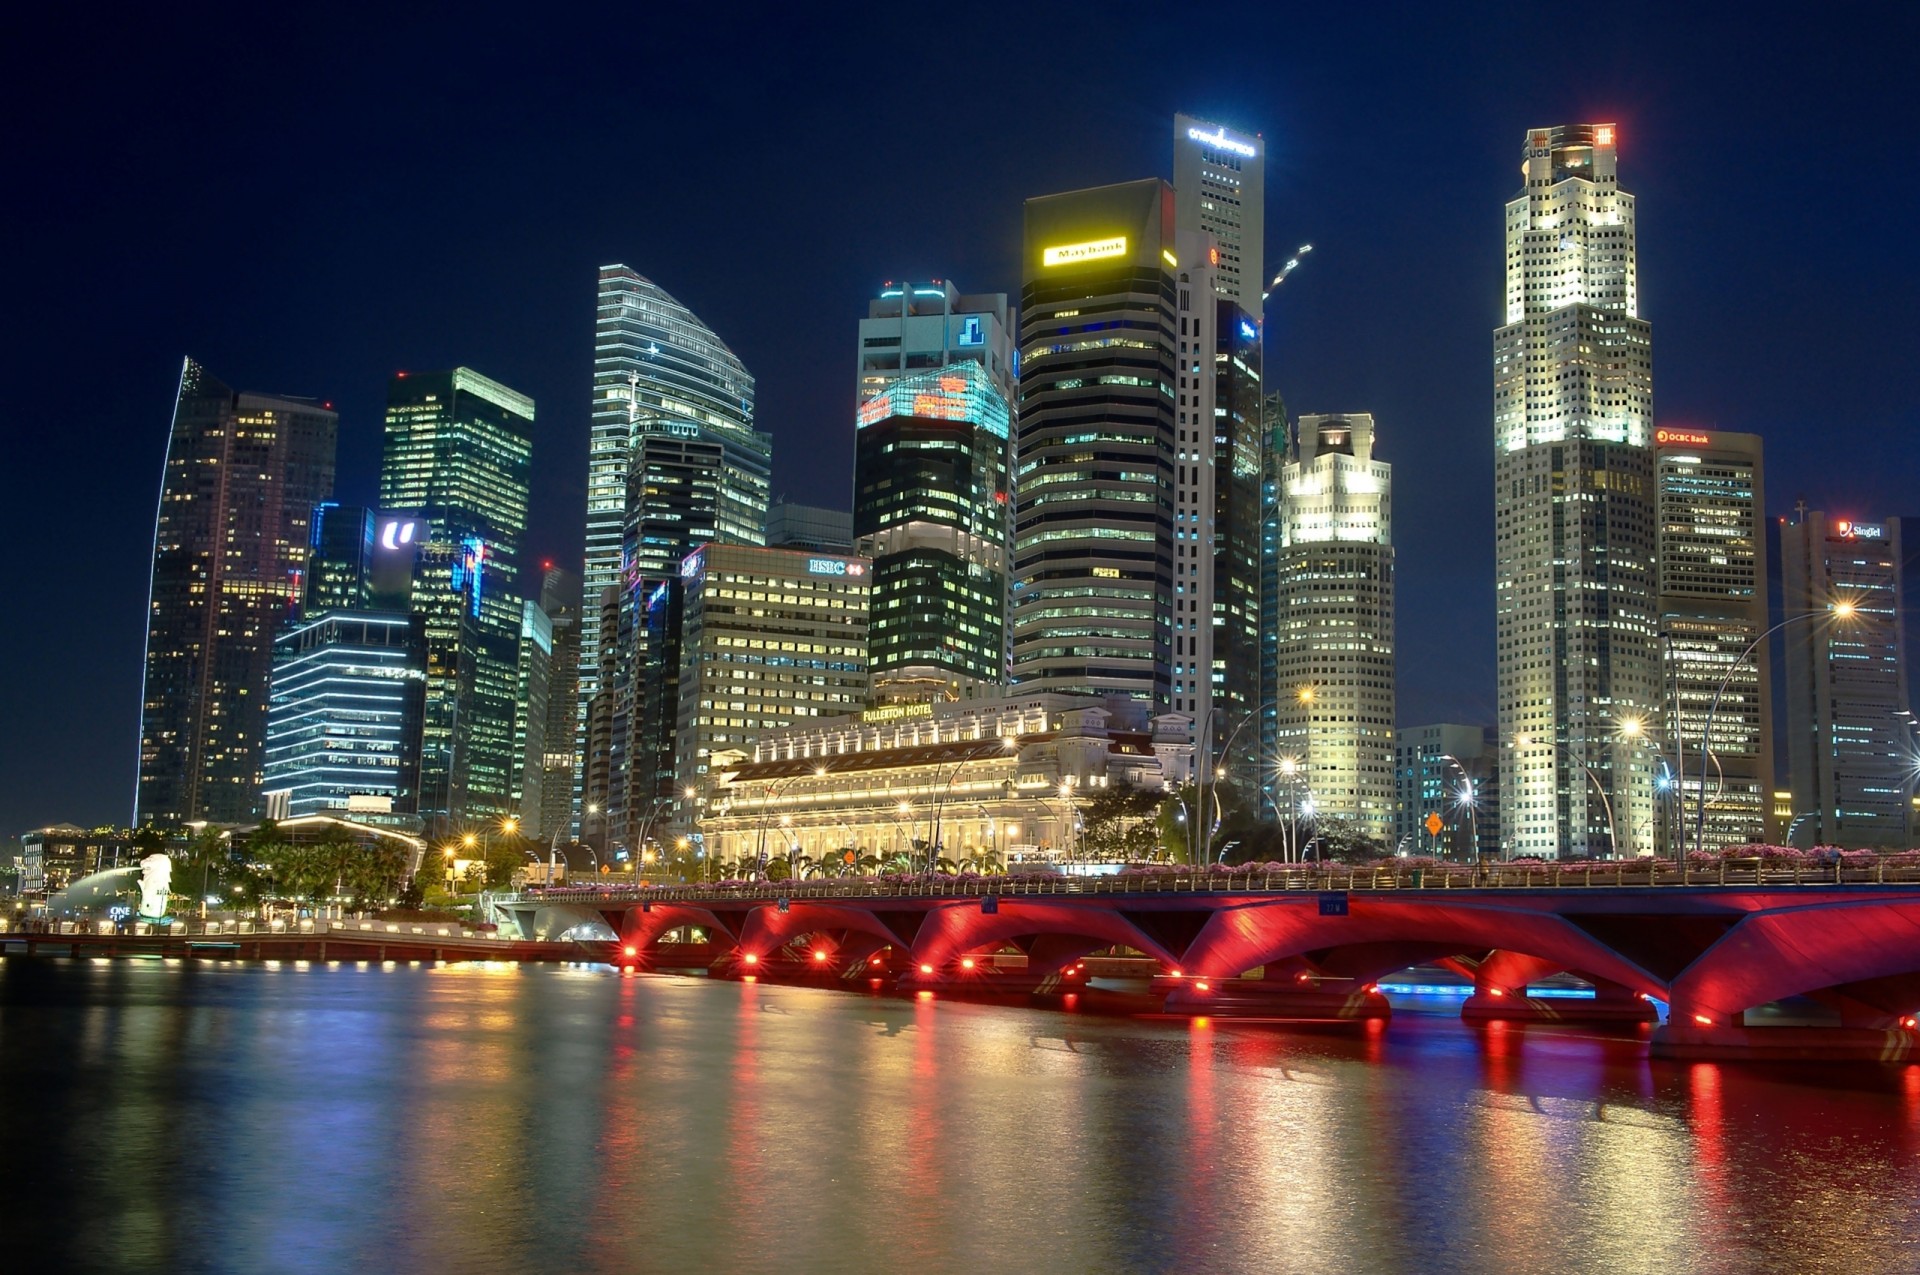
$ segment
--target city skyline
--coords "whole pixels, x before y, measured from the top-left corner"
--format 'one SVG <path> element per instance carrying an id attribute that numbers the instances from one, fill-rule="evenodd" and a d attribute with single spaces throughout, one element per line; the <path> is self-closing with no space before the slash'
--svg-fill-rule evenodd
<path id="1" fill-rule="evenodd" d="M 709 252 L 647 249 L 643 234 L 599 228 L 590 245 L 539 263 L 540 282 L 505 271 L 503 287 L 462 297 L 481 318 L 450 323 L 409 319 L 408 333 L 327 346 L 294 318 L 259 336 L 195 310 L 120 342 L 124 359 L 111 376 L 112 457 L 99 461 L 108 512 L 75 532 L 78 552 L 96 552 L 102 536 L 129 534 L 120 506 L 149 508 L 164 400 L 147 368 L 190 351 L 239 383 L 331 398 L 341 413 L 340 500 L 368 499 L 379 430 L 378 387 L 392 367 L 469 364 L 490 369 L 543 403 L 527 559 L 575 560 L 586 432 L 583 375 L 524 374 L 544 342 L 475 335 L 521 309 L 560 331 L 564 364 L 576 364 L 583 282 L 603 260 L 626 260 L 688 304 L 753 367 L 761 387 L 758 421 L 777 439 L 773 493 L 807 494 L 829 476 L 844 490 L 852 433 L 842 353 L 859 306 L 883 278 L 958 276 L 974 288 L 1014 290 L 1020 198 L 1169 172 L 1164 123 L 1179 108 L 1255 130 L 1286 147 L 1286 165 L 1268 165 L 1269 257 L 1302 240 L 1317 242 L 1316 256 L 1270 305 L 1268 360 L 1294 414 L 1358 405 L 1400 425 L 1387 455 L 1399 471 L 1433 478 L 1397 495 L 1402 530 L 1413 530 L 1400 562 L 1402 721 L 1490 720 L 1493 694 L 1484 378 L 1430 377 L 1433 349 L 1483 351 L 1494 283 L 1485 211 L 1510 191 L 1500 174 L 1518 130 L 1551 119 L 1616 119 L 1644 209 L 1640 248 L 1650 314 L 1663 326 L 1656 421 L 1759 433 L 1768 441 L 1771 517 L 1802 493 L 1816 507 L 1869 519 L 1906 513 L 1913 406 L 1892 396 L 1891 377 L 1868 376 L 1849 388 L 1867 401 L 1836 405 L 1813 368 L 1838 356 L 1888 369 L 1912 324 L 1885 306 L 1914 265 L 1912 251 L 1821 196 L 1820 173 L 1863 143 L 1839 135 L 1837 105 L 1798 115 L 1787 105 L 1767 132 L 1763 175 L 1786 172 L 1798 215 L 1771 240 L 1765 307 L 1730 272 L 1753 253 L 1707 242 L 1756 233 L 1686 203 L 1688 122 L 1737 114 L 1732 104 L 1707 109 L 1711 95 L 1570 100 L 1557 88 L 1507 92 L 1473 110 L 1474 128 L 1456 128 L 1457 112 L 1434 122 L 1433 155 L 1465 146 L 1457 189 L 1470 194 L 1439 255 L 1461 260 L 1421 286 L 1430 301 L 1418 326 L 1435 331 L 1395 370 L 1378 353 L 1409 337 L 1405 319 L 1359 322 L 1329 298 L 1339 292 L 1378 304 L 1405 284 L 1381 286 L 1397 253 L 1337 233 L 1334 209 L 1308 215 L 1314 148 L 1323 166 L 1345 129 L 1315 129 L 1301 101 L 1281 108 L 1246 86 L 1169 86 L 1166 100 L 1091 121 L 1067 103 L 1049 103 L 1087 142 L 1070 160 L 1042 160 L 1027 143 L 1010 143 L 1018 183 L 941 194 L 991 231 L 955 230 L 928 205 L 887 203 L 884 234 L 861 222 L 832 245 L 834 285 L 801 284 L 826 353 L 794 362 L 781 345 L 807 342 L 762 320 L 738 270 L 770 276 L 785 265 L 771 238 L 724 261 Z M 127 747 L 127 625 L 114 588 L 95 588 L 102 625 L 53 657 L 10 648 L 16 669 L 55 659 L 46 676 L 9 678 L 7 708 L 53 732 L 9 758 L 6 773 L 45 802 L 6 793 L 15 823 L 120 817 L 125 795 L 75 770 Z M 25 454 L 32 473 L 46 477 L 71 442 L 33 437 Z M 1825 458 L 1821 424 L 1844 409 L 1853 451 Z M 1784 393 L 1774 349 L 1803 351 L 1808 383 Z M 1874 245 L 1872 273 L 1833 264 L 1839 242 Z M 406 297 L 411 275 L 378 252 L 392 293 Z M 1823 284 L 1850 303 L 1845 317 L 1808 291 Z M 1581 90 L 1591 96 L 1616 79 L 1603 66 Z M 1800 315 L 1793 325 L 1763 326 L 1766 309 Z M 1859 446 L 1879 443 L 1884 461 L 1859 465 Z M 240 270 L 250 290 L 266 280 L 257 268 Z M 1345 342 L 1363 353 L 1329 356 L 1328 345 Z M 20 511 L 47 511 L 37 492 Z M 82 684 L 83 661 L 101 672 Z"/>

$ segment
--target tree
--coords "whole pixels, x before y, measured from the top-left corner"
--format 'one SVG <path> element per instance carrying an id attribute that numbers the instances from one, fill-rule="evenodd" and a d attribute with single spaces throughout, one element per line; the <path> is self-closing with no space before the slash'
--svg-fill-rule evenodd
<path id="1" fill-rule="evenodd" d="M 1090 853 L 1120 859 L 1141 859 L 1151 856 L 1160 842 L 1155 816 L 1164 801 L 1164 794 L 1123 785 L 1099 789 L 1083 808 L 1084 825 L 1079 842 Z"/>

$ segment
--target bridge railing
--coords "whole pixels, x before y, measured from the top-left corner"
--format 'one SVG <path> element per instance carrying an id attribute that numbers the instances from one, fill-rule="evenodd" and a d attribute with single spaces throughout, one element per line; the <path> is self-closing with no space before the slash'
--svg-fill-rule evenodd
<path id="1" fill-rule="evenodd" d="M 1920 865 L 1781 862 L 1761 860 L 1726 860 L 1682 867 L 1665 860 L 1640 859 L 1584 864 L 1507 863 L 1406 868 L 1294 868 L 1237 872 L 1134 870 L 1100 876 L 1045 875 L 869 878 L 830 878 L 796 881 L 760 881 L 615 889 L 565 888 L 535 892 L 542 899 L 590 904 L 614 902 L 687 902 L 790 899 L 919 898 L 1009 896 L 1347 892 L 1516 889 L 1827 886 L 1839 884 L 1920 885 Z"/>

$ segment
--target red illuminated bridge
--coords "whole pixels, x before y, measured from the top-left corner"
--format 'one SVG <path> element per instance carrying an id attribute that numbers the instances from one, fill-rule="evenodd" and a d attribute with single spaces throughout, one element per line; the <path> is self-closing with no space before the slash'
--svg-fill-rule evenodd
<path id="1" fill-rule="evenodd" d="M 1085 981 L 1085 959 L 1109 951 L 1144 958 L 1169 1012 L 1282 1019 L 1361 1020 L 1391 1013 L 1376 981 L 1408 966 L 1441 963 L 1473 977 L 1466 1017 L 1652 1021 L 1654 1000 L 1669 1004 L 1668 1022 L 1653 1035 L 1654 1053 L 1667 1056 L 1912 1057 L 1920 1040 L 1920 871 L 1870 866 L 1822 869 L 1732 864 L 1686 874 L 1642 863 L 1524 870 L 1502 868 L 1441 877 L 1404 871 L 1315 872 L 769 883 L 741 886 L 552 891 L 505 905 L 530 938 L 575 918 L 606 921 L 620 936 L 620 960 L 643 968 L 693 950 L 720 976 L 890 982 L 902 990 L 1053 991 Z M 1529 999 L 1528 985 L 1560 972 L 1575 975 L 1596 989 L 1592 1001 Z M 1792 998 L 1815 1011 L 1794 1026 L 1767 1026 L 1761 1009 Z"/>

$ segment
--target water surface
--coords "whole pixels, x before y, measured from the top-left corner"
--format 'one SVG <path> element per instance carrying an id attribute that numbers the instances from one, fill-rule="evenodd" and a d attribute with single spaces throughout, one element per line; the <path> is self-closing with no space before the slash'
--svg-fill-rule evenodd
<path id="1" fill-rule="evenodd" d="M 1920 1067 L 1651 1064 L 1634 1030 L 1471 1028 L 1416 1007 L 1365 1033 L 1236 1026 L 545 967 L 14 960 L 0 961 L 0 1268 L 235 1271 L 991 1271 L 1532 1272 L 1920 1270 Z"/>

